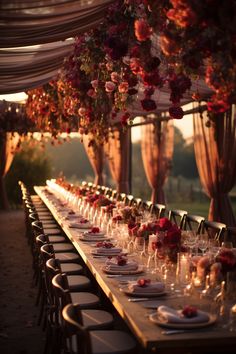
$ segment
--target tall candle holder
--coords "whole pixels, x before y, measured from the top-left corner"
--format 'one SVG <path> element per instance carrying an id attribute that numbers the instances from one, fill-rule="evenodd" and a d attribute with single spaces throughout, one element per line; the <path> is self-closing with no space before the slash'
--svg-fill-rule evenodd
<path id="1" fill-rule="evenodd" d="M 190 279 L 190 257 L 189 253 L 185 252 L 179 252 L 177 255 L 177 267 L 176 274 L 177 280 L 180 286 L 184 286 L 188 284 Z"/>

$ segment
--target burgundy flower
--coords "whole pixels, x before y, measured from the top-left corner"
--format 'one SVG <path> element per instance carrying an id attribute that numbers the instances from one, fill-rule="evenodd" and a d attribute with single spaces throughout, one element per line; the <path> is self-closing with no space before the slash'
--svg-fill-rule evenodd
<path id="1" fill-rule="evenodd" d="M 180 106 L 171 106 L 169 109 L 169 113 L 171 118 L 175 119 L 179 119 L 183 118 L 184 114 L 184 112 Z"/>
<path id="2" fill-rule="evenodd" d="M 159 219 L 159 224 L 161 231 L 165 231 L 170 229 L 172 227 L 172 223 L 168 218 L 164 217 Z"/>
<path id="3" fill-rule="evenodd" d="M 193 306 L 187 305 L 183 308 L 182 313 L 183 315 L 188 318 L 196 317 L 197 315 L 197 308 Z"/>
<path id="4" fill-rule="evenodd" d="M 127 263 L 127 258 L 126 258 L 122 256 L 118 256 L 116 257 L 117 261 L 117 265 L 122 266 L 126 265 Z"/>
<path id="5" fill-rule="evenodd" d="M 147 98 L 146 98 L 142 100 L 141 99 L 141 103 L 143 110 L 148 111 L 153 111 L 157 109 L 157 107 L 155 101 L 151 99 Z"/>
<path id="6" fill-rule="evenodd" d="M 145 85 L 151 86 L 155 86 L 159 87 L 163 86 L 163 80 L 160 76 L 158 71 L 156 70 L 157 71 L 147 73 L 147 72 L 142 75 L 142 78 Z"/>
<path id="7" fill-rule="evenodd" d="M 165 237 L 164 239 L 164 243 L 168 245 L 170 248 L 174 248 L 179 245 L 180 245 L 181 237 L 181 230 L 175 225 L 173 225 L 167 232 Z"/>

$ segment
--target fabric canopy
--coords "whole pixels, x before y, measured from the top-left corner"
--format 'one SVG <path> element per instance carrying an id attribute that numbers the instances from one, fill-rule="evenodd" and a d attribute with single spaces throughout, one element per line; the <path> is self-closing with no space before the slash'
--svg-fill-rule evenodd
<path id="1" fill-rule="evenodd" d="M 86 31 L 97 26 L 102 21 L 106 9 L 114 0 L 36 0 L 2 0 L 0 3 L 0 48 L 18 47 L 22 46 L 35 45 L 63 40 L 77 35 L 78 33 Z"/>
<path id="2" fill-rule="evenodd" d="M 1 79 L 0 84 L 0 94 L 5 94 L 19 92 L 40 86 L 46 83 L 56 76 L 59 69 L 62 65 L 64 58 L 71 52 L 74 41 L 72 38 L 63 42 L 56 42 L 33 47 L 14 48 L 3 50 L 0 49 L 0 75 Z"/>

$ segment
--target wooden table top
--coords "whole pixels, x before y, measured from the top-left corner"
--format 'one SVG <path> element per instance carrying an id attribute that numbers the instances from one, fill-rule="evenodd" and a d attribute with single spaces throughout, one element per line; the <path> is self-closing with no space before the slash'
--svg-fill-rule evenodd
<path id="1" fill-rule="evenodd" d="M 177 306 L 187 299 L 165 296 L 141 302 L 128 302 L 129 297 L 120 290 L 119 285 L 120 278 L 111 278 L 101 270 L 104 263 L 104 258 L 95 258 L 91 253 L 92 246 L 87 242 L 83 242 L 78 238 L 79 234 L 79 230 L 70 227 L 59 215 L 44 193 L 45 187 L 34 186 L 36 192 L 51 211 L 54 217 L 74 246 L 93 275 L 99 285 L 140 343 L 146 352 L 159 353 L 182 353 L 211 353 L 231 353 L 235 352 L 236 342 L 236 332 L 231 332 L 218 326 L 217 323 L 215 325 L 200 329 L 189 330 L 183 333 L 167 335 L 162 333 L 164 329 L 153 323 L 149 319 L 148 314 L 152 312 L 160 305 L 172 305 Z M 145 273 L 140 276 L 145 277 Z"/>

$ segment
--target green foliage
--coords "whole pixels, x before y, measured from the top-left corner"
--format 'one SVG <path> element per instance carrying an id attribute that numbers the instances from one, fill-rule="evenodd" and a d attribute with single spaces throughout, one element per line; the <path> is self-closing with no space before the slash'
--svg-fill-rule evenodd
<path id="1" fill-rule="evenodd" d="M 186 142 L 180 130 L 176 127 L 175 128 L 174 147 L 173 158 L 172 165 L 173 163 L 171 174 L 173 176 L 180 176 L 180 175 L 184 177 L 194 179 L 194 178 L 198 178 L 198 174 L 195 157 L 194 150 L 193 142 L 189 143 L 191 144 L 186 144 Z"/>
<path id="2" fill-rule="evenodd" d="M 93 176 L 94 174 L 83 145 L 78 138 L 74 138 L 69 141 L 61 145 L 55 146 L 57 147 L 51 145 L 50 142 L 46 143 L 45 148 L 45 153 L 49 156 L 52 166 L 52 175 L 54 179 L 62 172 L 64 176 L 68 179 L 72 179 L 75 177 L 82 180 L 87 178 L 89 176 Z"/>
<path id="3" fill-rule="evenodd" d="M 34 193 L 33 188 L 34 185 L 41 185 L 45 184 L 46 179 L 51 178 L 51 167 L 50 162 L 48 158 L 39 147 L 31 147 L 27 144 L 24 144 L 23 149 L 15 156 L 11 167 L 6 177 L 6 186 L 9 202 L 16 205 L 21 203 L 21 192 L 18 183 L 19 179 L 26 184 L 29 189 L 31 193 Z"/>

